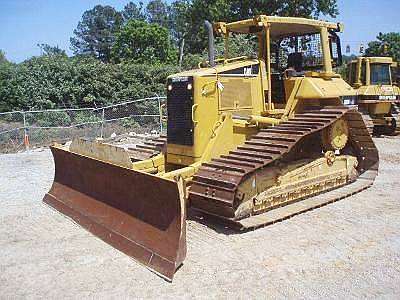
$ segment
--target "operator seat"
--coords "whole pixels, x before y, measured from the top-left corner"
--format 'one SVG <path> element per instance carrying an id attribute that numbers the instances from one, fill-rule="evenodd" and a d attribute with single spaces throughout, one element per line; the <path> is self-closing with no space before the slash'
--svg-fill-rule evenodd
<path id="1" fill-rule="evenodd" d="M 295 53 L 291 53 L 288 55 L 287 64 L 287 69 L 293 69 L 297 72 L 302 72 L 303 70 L 303 54 L 300 52 L 293 52 Z"/>

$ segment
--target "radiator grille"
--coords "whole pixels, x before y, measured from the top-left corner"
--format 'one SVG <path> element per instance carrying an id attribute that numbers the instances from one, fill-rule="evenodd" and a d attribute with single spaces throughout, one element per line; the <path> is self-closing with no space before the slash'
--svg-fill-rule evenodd
<path id="1" fill-rule="evenodd" d="M 193 91 L 193 79 L 191 76 L 186 78 L 182 78 L 178 80 L 169 79 L 167 84 L 169 88 L 167 90 L 167 109 L 168 113 L 167 136 L 168 143 L 182 145 L 193 146 L 193 131 L 194 129 L 192 119 Z M 192 88 L 188 89 L 189 83 L 192 87 Z"/>

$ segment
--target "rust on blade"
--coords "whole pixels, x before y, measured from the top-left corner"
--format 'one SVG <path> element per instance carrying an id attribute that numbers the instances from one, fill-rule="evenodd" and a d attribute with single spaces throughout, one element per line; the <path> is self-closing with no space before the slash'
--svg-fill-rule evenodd
<path id="1" fill-rule="evenodd" d="M 168 280 L 172 280 L 176 269 L 180 266 L 186 256 L 186 234 L 184 197 L 182 180 L 178 183 L 140 172 L 114 165 L 68 151 L 58 147 L 51 147 L 55 163 L 55 178 L 51 189 L 45 196 L 43 201 L 65 215 L 71 218 L 77 223 L 95 235 L 119 250 L 135 259 Z"/>

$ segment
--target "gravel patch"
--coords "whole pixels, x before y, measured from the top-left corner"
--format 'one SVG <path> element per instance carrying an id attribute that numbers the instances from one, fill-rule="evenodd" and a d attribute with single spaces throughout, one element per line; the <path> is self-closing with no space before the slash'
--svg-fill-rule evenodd
<path id="1" fill-rule="evenodd" d="M 116 298 L 120 297 L 127 298 L 268 298 L 400 298 L 400 138 L 374 139 L 380 151 L 380 169 L 376 182 L 370 189 L 346 199 L 300 215 L 268 227 L 241 234 L 229 234 L 218 232 L 202 224 L 188 220 L 188 254 L 184 264 L 176 273 L 173 283 L 168 283 L 128 257 L 87 232 L 59 213 L 42 204 L 41 200 L 50 187 L 53 179 L 54 165 L 49 150 L 0 155 L 0 284 L 1 298 Z"/>

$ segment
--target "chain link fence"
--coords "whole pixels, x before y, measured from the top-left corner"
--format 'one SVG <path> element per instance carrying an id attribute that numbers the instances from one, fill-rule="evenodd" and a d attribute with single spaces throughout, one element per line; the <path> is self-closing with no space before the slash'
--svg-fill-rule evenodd
<path id="1" fill-rule="evenodd" d="M 165 113 L 164 109 L 165 97 L 158 97 L 144 98 L 98 108 L 62 109 L 21 111 L 8 112 L 0 113 L 0 153 L 16 152 L 36 147 L 47 146 L 55 142 L 62 143 L 70 140 L 74 137 L 96 138 L 98 137 L 105 138 L 115 134 L 118 135 L 129 132 L 140 133 L 158 133 L 163 132 L 165 127 L 164 119 Z"/>

